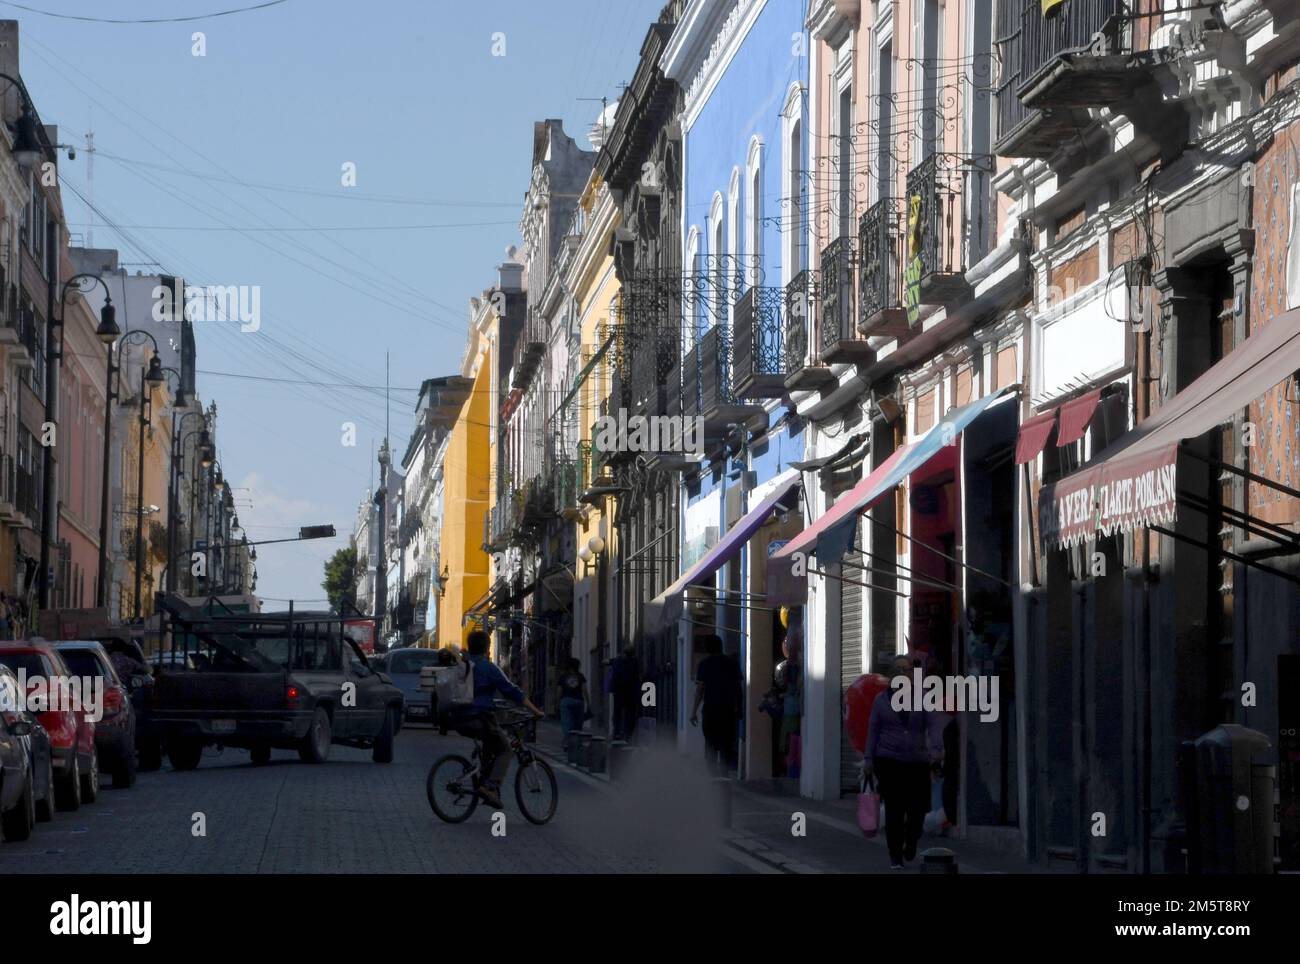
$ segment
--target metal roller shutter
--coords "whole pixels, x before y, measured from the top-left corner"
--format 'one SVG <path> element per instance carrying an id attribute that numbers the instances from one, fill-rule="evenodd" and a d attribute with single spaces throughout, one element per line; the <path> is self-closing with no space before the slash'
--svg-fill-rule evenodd
<path id="1" fill-rule="evenodd" d="M 859 553 L 845 555 L 842 571 L 845 581 L 840 582 L 841 600 L 840 637 L 841 653 L 841 790 L 857 793 L 861 756 L 853 746 L 843 725 L 843 693 L 862 674 L 863 634 L 863 586 L 856 584 L 863 581 L 861 568 L 863 556 Z"/>

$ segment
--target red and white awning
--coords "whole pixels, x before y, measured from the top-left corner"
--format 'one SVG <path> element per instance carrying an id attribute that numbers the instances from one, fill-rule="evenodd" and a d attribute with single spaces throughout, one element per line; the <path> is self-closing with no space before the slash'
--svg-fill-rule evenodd
<path id="1" fill-rule="evenodd" d="M 1039 497 L 1038 514 L 1042 541 L 1046 547 L 1070 547 L 1086 540 L 1149 525 L 1169 524 L 1176 518 L 1176 477 L 1179 443 L 1194 438 L 1227 421 L 1281 381 L 1300 371 L 1300 308 L 1279 315 L 1180 392 L 1155 413 L 1102 452 L 1092 464 L 1055 483 L 1044 487 Z M 1082 406 L 1088 396 L 1068 404 L 1081 406 L 1067 427 L 1065 405 L 1061 411 L 1061 435 L 1085 422 Z M 1090 419 L 1095 400 L 1086 412 Z"/>

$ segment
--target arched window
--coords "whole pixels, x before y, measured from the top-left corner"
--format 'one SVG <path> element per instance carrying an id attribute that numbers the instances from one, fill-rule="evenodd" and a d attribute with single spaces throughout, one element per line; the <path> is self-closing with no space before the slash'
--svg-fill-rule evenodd
<path id="1" fill-rule="evenodd" d="M 689 351 L 694 347 L 698 334 L 700 315 L 699 306 L 693 298 L 684 305 L 684 340 L 683 351 Z M 685 269 L 688 276 L 695 276 L 700 269 L 700 228 L 696 225 L 691 225 L 687 236 Z"/>
<path id="2" fill-rule="evenodd" d="M 746 183 L 747 205 L 746 209 L 747 283 L 755 287 L 762 283 L 762 208 L 763 142 L 757 135 L 751 139 L 748 153 L 746 171 Z"/>
<path id="3" fill-rule="evenodd" d="M 720 315 L 719 306 L 724 304 L 723 295 L 725 288 L 725 254 L 726 230 L 723 211 L 723 200 L 721 194 L 715 194 L 711 210 L 709 222 L 710 239 L 708 255 L 710 277 L 709 289 L 706 293 L 712 302 L 709 308 L 709 318 L 706 322 L 706 326 L 713 323 Z"/>
<path id="4" fill-rule="evenodd" d="M 783 246 L 782 251 L 783 283 L 787 284 L 805 267 L 804 250 L 804 157 L 802 113 L 803 107 L 803 90 L 799 83 L 791 84 L 783 113 L 783 168 L 781 188 L 785 215 L 783 227 Z"/>

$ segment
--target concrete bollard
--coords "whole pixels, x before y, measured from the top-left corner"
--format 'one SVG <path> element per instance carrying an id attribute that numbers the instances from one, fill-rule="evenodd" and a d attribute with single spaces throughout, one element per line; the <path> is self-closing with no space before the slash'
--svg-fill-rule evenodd
<path id="1" fill-rule="evenodd" d="M 959 870 L 956 854 L 947 848 L 936 847 L 927 849 L 920 854 L 921 860 L 920 872 L 938 874 L 957 874 Z"/>
<path id="2" fill-rule="evenodd" d="M 607 740 L 601 736 L 589 735 L 584 742 L 584 755 L 583 764 L 588 771 L 593 774 L 605 772 L 607 759 Z"/>

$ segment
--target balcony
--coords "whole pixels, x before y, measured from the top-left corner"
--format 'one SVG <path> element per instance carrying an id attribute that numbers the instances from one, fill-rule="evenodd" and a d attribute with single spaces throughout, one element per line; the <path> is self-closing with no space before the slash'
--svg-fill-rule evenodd
<path id="1" fill-rule="evenodd" d="M 904 277 L 905 283 L 904 300 L 909 324 L 915 325 L 920 305 L 955 306 L 971 297 L 971 289 L 965 276 L 973 252 L 982 241 L 988 228 L 986 210 L 991 163 L 988 157 L 933 153 L 907 175 L 907 193 L 910 200 L 908 254 Z"/>
<path id="2" fill-rule="evenodd" d="M 903 305 L 904 223 L 903 206 L 897 198 L 882 198 L 864 212 L 859 223 L 858 333 L 864 338 L 879 336 L 899 337 L 908 331 L 906 311 Z"/>
<path id="3" fill-rule="evenodd" d="M 15 473 L 15 505 L 18 515 L 15 521 L 19 524 L 39 529 L 40 517 L 39 495 L 34 474 L 24 470 L 20 466 Z"/>
<path id="4" fill-rule="evenodd" d="M 1068 0 L 1044 15 L 1041 0 L 1004 0 L 999 4 L 995 32 L 1003 66 L 995 90 L 997 125 L 996 153 L 1009 157 L 1050 157 L 1069 141 L 1077 141 L 1079 131 L 1089 124 L 1088 108 L 1116 108 L 1135 102 L 1166 62 L 1165 51 L 1133 51 L 1132 37 L 1141 20 L 1126 19 L 1127 0 Z"/>
<path id="5" fill-rule="evenodd" d="M 515 509 L 512 491 L 507 488 L 499 491 L 496 502 L 491 508 L 485 520 L 488 530 L 486 542 L 487 548 L 492 551 L 503 549 L 510 544 L 513 531 Z"/>
<path id="6" fill-rule="evenodd" d="M 682 277 L 676 273 L 646 272 L 632 277 L 625 287 L 617 309 L 620 329 L 626 334 L 623 349 L 625 372 L 630 389 L 629 414 L 652 416 L 664 414 L 669 402 L 666 386 L 669 374 L 677 364 L 680 349 Z"/>
<path id="7" fill-rule="evenodd" d="M 785 324 L 784 353 L 786 374 L 784 383 L 787 390 L 803 390 L 816 389 L 833 381 L 834 376 L 828 367 L 820 363 L 815 353 L 811 352 L 813 323 L 811 308 L 816 296 L 815 282 L 812 274 L 806 270 L 798 273 L 785 288 Z"/>
<path id="8" fill-rule="evenodd" d="M 847 234 L 829 243 L 822 251 L 820 274 L 820 334 L 819 357 L 824 364 L 861 361 L 871 358 L 871 348 L 858 334 L 854 310 L 853 270 L 854 264 L 853 239 Z"/>
<path id="9" fill-rule="evenodd" d="M 19 514 L 16 503 L 16 483 L 15 464 L 11 455 L 0 455 L 0 521 L 13 521 Z"/>
<path id="10" fill-rule="evenodd" d="M 530 311 L 515 347 L 512 382 L 511 387 L 517 390 L 525 390 L 536 372 L 544 355 L 546 338 L 545 324 L 536 311 Z"/>
<path id="11" fill-rule="evenodd" d="M 20 303 L 17 297 L 17 288 L 13 287 L 4 299 L 3 312 L 0 318 L 0 345 L 9 346 L 8 356 L 18 368 L 30 368 L 34 364 L 39 330 L 34 312 L 30 305 Z"/>
<path id="12" fill-rule="evenodd" d="M 781 342 L 782 326 L 781 312 L 785 298 L 784 288 L 750 286 L 734 307 L 734 352 L 732 378 L 733 394 L 738 398 L 780 398 L 785 392 L 785 368 Z"/>
<path id="13" fill-rule="evenodd" d="M 680 414 L 684 416 L 695 416 L 701 414 L 700 375 L 700 347 L 698 342 L 684 354 L 679 370 L 680 376 Z"/>
<path id="14" fill-rule="evenodd" d="M 725 325 L 718 324 L 711 327 L 701 336 L 698 347 L 699 373 L 699 414 L 704 420 L 704 434 L 706 439 L 720 437 L 730 424 L 745 422 L 762 412 L 761 405 L 746 402 L 733 392 L 731 376 L 732 348 L 730 333 Z"/>
<path id="15" fill-rule="evenodd" d="M 660 415 L 666 413 L 668 402 L 667 385 L 669 374 L 676 366 L 680 339 L 680 323 L 670 327 L 662 324 L 642 331 L 640 336 L 630 340 L 628 372 L 630 377 L 630 413 L 649 416 Z"/>

